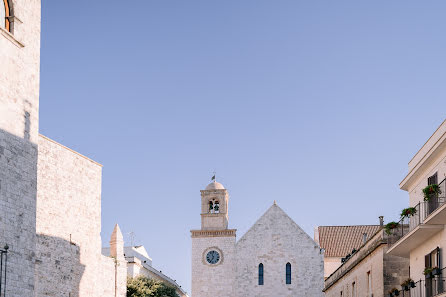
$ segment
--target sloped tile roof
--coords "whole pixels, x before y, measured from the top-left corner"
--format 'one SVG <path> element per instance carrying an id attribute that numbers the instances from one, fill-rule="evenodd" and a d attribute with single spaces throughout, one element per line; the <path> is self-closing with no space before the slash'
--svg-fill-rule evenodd
<path id="1" fill-rule="evenodd" d="M 380 226 L 378 225 L 357 225 L 353 226 L 318 226 L 319 244 L 321 248 L 325 249 L 325 257 L 343 257 L 352 252 L 353 249 L 358 249 L 363 243 L 363 234 L 367 232 L 367 239 L 369 239 L 379 230 Z"/>

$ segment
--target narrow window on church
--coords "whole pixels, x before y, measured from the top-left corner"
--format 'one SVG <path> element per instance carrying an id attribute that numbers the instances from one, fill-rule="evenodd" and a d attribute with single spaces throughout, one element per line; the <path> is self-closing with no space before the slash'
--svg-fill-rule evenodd
<path id="1" fill-rule="evenodd" d="M 213 205 L 213 201 L 209 201 L 209 213 L 213 213 L 214 209 Z"/>
<path id="2" fill-rule="evenodd" d="M 259 269 L 258 274 L 258 285 L 264 285 L 264 267 L 262 263 L 260 263 L 259 266 L 258 271 Z"/>
<path id="3" fill-rule="evenodd" d="M 292 264 L 288 263 L 286 265 L 286 284 L 291 284 L 291 265 Z"/>
<path id="4" fill-rule="evenodd" d="M 0 4 L 0 26 L 8 31 L 10 31 L 10 21 L 9 16 L 10 18 L 10 9 L 8 0 L 0 0 L 1 1 L 4 3 Z"/>

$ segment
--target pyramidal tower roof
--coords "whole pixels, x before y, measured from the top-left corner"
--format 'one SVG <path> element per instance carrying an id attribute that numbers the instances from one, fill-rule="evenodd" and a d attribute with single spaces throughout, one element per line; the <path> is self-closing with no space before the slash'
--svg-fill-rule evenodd
<path id="1" fill-rule="evenodd" d="M 118 224 L 116 224 L 112 233 L 110 242 L 117 241 L 123 241 L 123 237 L 122 233 Z"/>

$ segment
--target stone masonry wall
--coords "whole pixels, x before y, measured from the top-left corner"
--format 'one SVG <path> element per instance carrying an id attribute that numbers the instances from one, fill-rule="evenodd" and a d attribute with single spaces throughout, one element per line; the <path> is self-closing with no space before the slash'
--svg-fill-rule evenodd
<path id="1" fill-rule="evenodd" d="M 384 297 L 383 255 L 383 250 L 382 245 L 376 249 L 346 274 L 337 281 L 328 289 L 324 292 L 326 297 L 337 297 L 341 296 L 341 291 L 343 297 L 362 296 L 371 296 L 372 293 L 374 297 Z M 368 274 L 371 273 L 372 291 L 368 292 Z M 355 293 L 352 292 L 353 287 L 353 283 L 355 283 Z"/>
<path id="2" fill-rule="evenodd" d="M 39 147 L 37 199 L 37 218 L 36 226 L 37 236 L 36 255 L 37 263 L 35 271 L 36 277 L 36 296 L 79 297 L 93 296 L 110 297 L 114 296 L 115 282 L 115 270 L 114 259 L 101 255 L 101 165 L 43 136 L 39 137 Z M 119 273 L 126 275 L 125 263 L 116 267 Z M 125 296 L 120 288 L 120 296 Z"/>
<path id="3" fill-rule="evenodd" d="M 0 180 L 0 248 L 9 245 L 6 296 L 11 297 L 33 296 L 34 284 L 35 213 L 37 174 L 37 154 L 40 54 L 40 0 L 17 1 L 11 1 L 14 12 L 14 35 L 0 28 Z"/>
<path id="4" fill-rule="evenodd" d="M 235 236 L 229 237 L 200 237 L 192 238 L 192 297 L 234 297 L 233 293 L 235 270 Z M 222 252 L 221 256 L 223 257 L 220 264 L 214 266 L 207 263 L 204 258 L 204 254 L 210 247 L 215 247 Z"/>
<path id="5" fill-rule="evenodd" d="M 364 296 L 372 294 L 375 297 L 381 297 L 388 296 L 388 291 L 393 288 L 401 289 L 400 284 L 409 277 L 409 259 L 387 255 L 386 253 L 388 246 L 386 243 L 386 237 L 383 230 L 379 230 L 359 251 L 343 265 L 329 278 L 325 281 L 327 288 L 324 295 L 327 297 L 336 297 L 341 296 L 341 291 L 343 297 Z M 369 273 L 371 282 L 371 292 L 369 292 Z"/>
<path id="6" fill-rule="evenodd" d="M 235 296 L 240 297 L 256 296 L 261 297 L 281 296 L 286 297 L 318 297 L 323 296 L 323 256 L 318 245 L 282 210 L 275 203 L 251 228 L 237 243 L 236 250 L 237 255 L 236 288 Z M 261 262 L 264 266 L 264 285 L 258 285 L 258 267 Z M 291 284 L 286 284 L 286 265 L 289 261 L 291 265 Z"/>

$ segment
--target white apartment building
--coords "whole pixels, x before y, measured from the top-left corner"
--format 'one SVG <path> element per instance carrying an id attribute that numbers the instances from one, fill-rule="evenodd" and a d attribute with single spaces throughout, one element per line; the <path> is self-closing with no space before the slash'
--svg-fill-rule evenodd
<path id="1" fill-rule="evenodd" d="M 416 286 L 408 291 L 400 291 L 406 296 L 417 297 L 446 296 L 445 276 L 446 272 L 444 262 L 446 242 L 446 193 L 445 183 L 446 171 L 446 122 L 445 120 L 410 161 L 407 175 L 400 184 L 400 188 L 409 193 L 409 207 L 406 211 L 406 215 L 396 225 L 390 226 L 389 231 L 391 233 L 388 254 L 403 257 L 410 259 L 410 276 L 414 281 Z"/>

